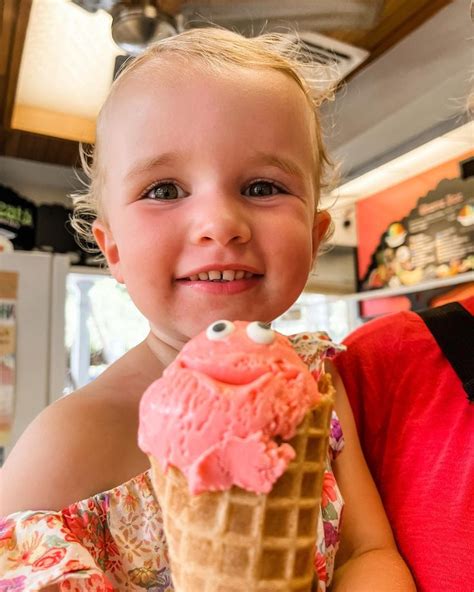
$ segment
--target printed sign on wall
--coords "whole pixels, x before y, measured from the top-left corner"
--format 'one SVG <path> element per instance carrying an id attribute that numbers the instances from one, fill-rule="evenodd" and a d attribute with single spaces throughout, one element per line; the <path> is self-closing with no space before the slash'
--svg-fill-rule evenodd
<path id="1" fill-rule="evenodd" d="M 369 268 L 361 283 L 361 289 L 366 290 L 388 287 L 411 286 L 427 280 L 444 278 L 457 275 L 474 269 L 474 177 L 466 179 L 453 179 L 441 181 L 435 189 L 419 199 L 416 205 L 407 216 L 399 220 L 394 220 L 385 230 L 375 251 Z"/>
<path id="2" fill-rule="evenodd" d="M 18 274 L 13 272 L 0 272 L 0 467 L 3 462 L 4 451 L 10 437 L 14 417 L 16 373 L 15 372 L 16 350 L 16 304 L 18 281 Z"/>

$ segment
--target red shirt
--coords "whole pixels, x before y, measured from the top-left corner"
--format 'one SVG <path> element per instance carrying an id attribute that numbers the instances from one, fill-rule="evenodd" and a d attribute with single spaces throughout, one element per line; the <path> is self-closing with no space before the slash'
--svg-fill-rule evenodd
<path id="1" fill-rule="evenodd" d="M 470 404 L 460 381 L 421 318 L 413 312 L 402 312 L 377 319 L 361 327 L 345 340 L 349 350 L 336 358 L 336 365 L 347 389 L 367 462 L 378 487 L 399 548 L 415 577 L 419 591 L 428 592 L 446 591 L 459 592 L 474 592 L 474 404 Z M 461 304 L 474 315 L 474 296 Z"/>

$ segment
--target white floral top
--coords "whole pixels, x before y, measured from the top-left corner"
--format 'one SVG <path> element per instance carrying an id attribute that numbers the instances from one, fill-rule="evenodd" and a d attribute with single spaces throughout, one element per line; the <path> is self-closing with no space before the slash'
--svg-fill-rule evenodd
<path id="1" fill-rule="evenodd" d="M 94 592 L 127 591 L 171 592 L 173 588 L 170 573 L 160 508 L 153 491 L 148 471 L 115 488 L 74 504 L 58 512 L 46 511 L 19 512 L 0 519 L 0 592 L 34 592 L 56 583 L 62 592 Z M 331 469 L 331 461 L 343 447 L 343 439 L 338 418 L 333 414 L 327 470 L 324 478 L 321 509 L 314 565 L 319 578 L 319 592 L 324 592 L 331 581 L 339 536 L 343 501 Z M 295 348 L 317 378 L 321 370 L 324 357 L 331 357 L 340 348 L 329 341 L 327 335 L 320 333 L 308 333 L 291 337 Z"/>

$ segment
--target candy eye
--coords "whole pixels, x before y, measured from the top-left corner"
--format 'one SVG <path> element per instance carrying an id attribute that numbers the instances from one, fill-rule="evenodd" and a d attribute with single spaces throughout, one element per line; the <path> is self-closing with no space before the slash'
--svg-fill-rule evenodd
<path id="1" fill-rule="evenodd" d="M 214 341 L 223 339 L 232 333 L 235 329 L 235 325 L 231 322 L 227 320 L 220 320 L 213 323 L 208 327 L 206 331 L 206 335 L 208 339 Z"/>
<path id="2" fill-rule="evenodd" d="M 273 342 L 275 338 L 275 332 L 267 325 L 261 322 L 252 322 L 247 326 L 246 330 L 248 337 L 253 341 L 257 343 L 265 344 L 269 344 Z"/>

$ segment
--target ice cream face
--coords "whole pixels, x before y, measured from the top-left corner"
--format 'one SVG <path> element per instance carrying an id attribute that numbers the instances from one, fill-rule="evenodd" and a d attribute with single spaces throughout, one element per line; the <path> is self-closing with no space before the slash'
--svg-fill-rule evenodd
<path id="1" fill-rule="evenodd" d="M 249 384 L 263 376 L 276 371 L 283 365 L 290 371 L 291 366 L 300 367 L 302 362 L 285 337 L 273 331 L 264 324 L 258 322 L 248 323 L 242 322 L 218 321 L 209 326 L 207 330 L 189 342 L 178 357 L 181 367 L 196 371 L 216 381 L 235 386 Z"/>
<path id="2" fill-rule="evenodd" d="M 147 389 L 141 401 L 140 412 L 139 444 L 143 451 L 157 459 L 165 472 L 171 466 L 175 466 L 187 477 L 190 491 L 194 494 L 228 489 L 233 485 L 258 493 L 268 493 L 296 454 L 288 443 L 275 443 L 275 437 L 285 440 L 291 439 L 308 410 L 317 405 L 320 397 L 315 380 L 286 337 L 275 332 L 260 323 L 217 321 L 188 343 L 160 378 Z"/>

